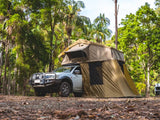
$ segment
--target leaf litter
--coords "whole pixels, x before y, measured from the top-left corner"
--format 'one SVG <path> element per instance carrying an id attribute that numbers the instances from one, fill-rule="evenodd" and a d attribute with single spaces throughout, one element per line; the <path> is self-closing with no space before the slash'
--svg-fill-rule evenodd
<path id="1" fill-rule="evenodd" d="M 66 97 L 68 98 L 60 97 L 36 97 L 30 96 L 32 97 L 22 96 L 8 96 L 0 95 L 0 119 L 3 120 L 8 120 L 12 119 L 17 120 L 22 120 L 26 119 L 33 120 L 37 119 L 38 120 L 59 120 L 63 119 L 68 120 L 117 120 L 134 120 L 132 119 L 141 120 L 159 120 L 160 118 L 160 98 L 156 97 L 144 98 L 83 98 Z"/>

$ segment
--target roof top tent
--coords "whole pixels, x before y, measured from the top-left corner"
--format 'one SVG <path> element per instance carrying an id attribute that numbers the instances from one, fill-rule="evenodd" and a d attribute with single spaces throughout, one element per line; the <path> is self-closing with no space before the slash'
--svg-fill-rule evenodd
<path id="1" fill-rule="evenodd" d="M 80 39 L 70 46 L 61 54 L 59 55 L 61 56 L 65 54 L 65 56 L 62 62 L 62 65 L 78 63 L 89 62 L 101 61 L 112 60 L 114 59 L 120 61 L 124 62 L 124 57 L 123 52 L 117 50 L 113 48 L 106 47 L 102 45 L 85 40 Z"/>
<path id="2" fill-rule="evenodd" d="M 103 46 L 103 45 L 96 43 L 91 42 L 86 40 L 82 40 L 80 39 L 71 45 L 62 52 L 59 56 L 59 57 L 63 56 L 64 58 L 62 62 L 62 65 L 75 64 L 80 64 L 82 73 L 83 82 L 84 94 L 85 96 L 94 97 L 134 97 L 138 95 L 139 95 L 136 88 L 134 83 L 129 74 L 125 65 L 124 57 L 123 52 L 117 50 L 113 48 Z"/>

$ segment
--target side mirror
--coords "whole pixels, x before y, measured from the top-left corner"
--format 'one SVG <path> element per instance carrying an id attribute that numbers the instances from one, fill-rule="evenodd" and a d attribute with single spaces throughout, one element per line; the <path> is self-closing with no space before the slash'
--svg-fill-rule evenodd
<path id="1" fill-rule="evenodd" d="M 80 74 L 80 70 L 75 70 L 74 73 L 76 74 Z"/>

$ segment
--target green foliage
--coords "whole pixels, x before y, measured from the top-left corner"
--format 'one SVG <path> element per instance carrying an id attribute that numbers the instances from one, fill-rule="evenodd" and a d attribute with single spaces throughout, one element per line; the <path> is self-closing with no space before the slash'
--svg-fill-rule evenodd
<path id="1" fill-rule="evenodd" d="M 160 5 L 160 0 L 155 0 L 155 4 L 159 9 Z"/>
<path id="2" fill-rule="evenodd" d="M 134 14 L 127 15 L 125 19 L 122 19 L 121 25 L 122 23 L 123 27 L 119 29 L 119 49 L 121 49 L 125 54 L 126 63 L 128 64 L 131 71 L 132 78 L 137 82 L 137 87 L 140 93 L 144 94 L 144 84 L 146 84 L 146 87 L 151 86 L 147 84 L 148 79 L 151 85 L 154 78 L 150 76 L 155 74 L 157 73 L 153 72 L 154 71 L 155 71 L 154 65 L 155 66 L 159 65 L 159 61 L 158 63 L 157 61 L 160 56 L 159 52 L 160 46 L 158 41 L 160 38 L 159 33 L 160 35 L 159 23 L 159 19 L 157 15 L 154 10 L 150 8 L 150 7 L 147 3 L 143 6 L 140 7 L 138 11 Z M 157 72 L 160 71 L 158 67 Z M 149 73 L 150 75 L 149 77 L 148 75 Z"/>
<path id="3" fill-rule="evenodd" d="M 11 6 L 11 2 L 8 0 L 0 0 L 0 4 L 1 2 L 0 7 L 0 15 L 6 16 L 8 14 L 8 10 L 9 10 Z"/>
<path id="4" fill-rule="evenodd" d="M 146 85 L 145 84 L 140 82 L 136 82 L 135 84 L 137 89 L 140 95 L 141 94 L 143 96 L 145 92 L 145 89 Z"/>

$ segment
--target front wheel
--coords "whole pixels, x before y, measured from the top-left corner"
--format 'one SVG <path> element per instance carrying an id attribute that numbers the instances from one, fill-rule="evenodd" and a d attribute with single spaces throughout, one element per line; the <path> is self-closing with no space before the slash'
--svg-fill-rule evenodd
<path id="1" fill-rule="evenodd" d="M 68 97 L 71 91 L 71 85 L 67 82 L 62 82 L 59 89 L 59 95 L 62 97 Z"/>

